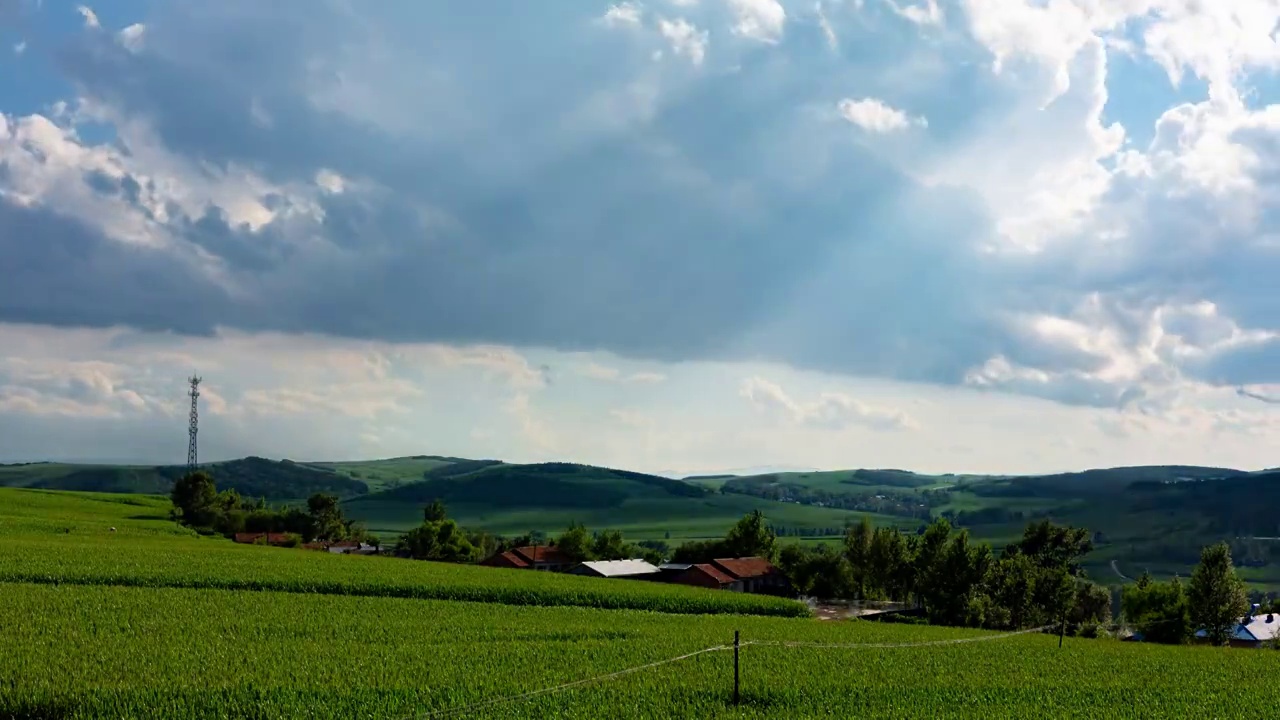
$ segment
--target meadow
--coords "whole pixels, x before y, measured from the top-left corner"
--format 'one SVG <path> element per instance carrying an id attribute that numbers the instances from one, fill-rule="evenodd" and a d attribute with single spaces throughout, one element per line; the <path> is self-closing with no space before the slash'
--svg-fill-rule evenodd
<path id="1" fill-rule="evenodd" d="M 776 616 L 805 609 L 794 603 L 733 593 L 630 582 L 239 545 L 196 535 L 167 519 L 167 501 L 153 497 L 0 489 L 0 603 L 7 610 L 0 631 L 0 718 L 205 717 L 318 718 L 796 718 L 1263 717 L 1280 702 L 1280 686 L 1266 681 L 1280 661 L 1275 651 L 1161 646 L 1069 638 L 1060 649 L 1057 637 L 1040 633 L 1004 636 L 962 629 Z M 741 632 L 741 704 L 732 704 L 732 641 Z M 720 649 L 610 678 L 605 676 L 710 648 Z M 575 682 L 561 691 L 513 697 Z"/>
<path id="2" fill-rule="evenodd" d="M 138 506 L 120 502 L 130 496 L 87 496 L 0 488 L 0 582 L 138 587 L 284 591 L 295 593 L 460 600 L 511 605 L 554 605 L 655 610 L 671 613 L 733 613 L 796 616 L 809 614 L 801 603 L 765 596 L 709 592 L 698 588 L 622 580 L 603 583 L 591 578 L 379 557 L 341 556 L 322 552 L 237 544 L 221 538 L 199 537 L 186 530 L 165 534 L 164 529 L 178 527 L 159 513 L 160 500 L 137 498 Z"/>
<path id="3" fill-rule="evenodd" d="M 723 650 L 550 694 L 475 708 L 470 705 L 603 675 L 729 642 L 738 630 L 745 641 L 793 641 L 823 644 L 929 642 L 988 637 L 975 631 L 885 624 L 725 616 L 697 616 L 574 608 L 512 607 L 476 603 L 213 590 L 0 584 L 0 601 L 18 621 L 0 629 L 6 653 L 0 656 L 0 717 L 380 717 L 558 718 L 1063 717 L 1262 717 L 1280 701 L 1280 686 L 1266 681 L 1278 661 L 1274 652 L 1166 647 L 1071 639 L 1059 650 L 1056 636 L 1031 634 L 985 641 L 915 647 L 789 647 L 748 645 L 741 650 L 742 703 L 732 706 L 732 654 Z"/>

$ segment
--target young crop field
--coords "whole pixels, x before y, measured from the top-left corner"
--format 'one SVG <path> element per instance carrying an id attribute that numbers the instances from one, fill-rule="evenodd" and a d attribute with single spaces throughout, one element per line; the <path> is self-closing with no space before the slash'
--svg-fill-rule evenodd
<path id="1" fill-rule="evenodd" d="M 746 641 L 794 641 L 824 644 L 929 642 L 990 637 L 974 631 L 855 622 L 838 623 L 756 617 L 667 615 L 649 612 L 506 606 L 421 600 L 189 589 L 58 586 L 0 583 L 0 602 L 17 622 L 0 625 L 0 717 L 257 717 L 644 718 L 973 717 L 990 718 L 1263 717 L 1280 702 L 1280 685 L 1261 680 L 1275 674 L 1275 652 L 1165 647 L 1071 639 L 1059 650 L 1056 637 L 1034 634 L 983 641 L 911 647 L 794 647 L 747 645 L 741 651 L 741 705 L 732 706 L 732 652 L 723 650 L 523 700 L 473 705 L 616 672 L 730 642 L 736 629 Z"/>
<path id="2" fill-rule="evenodd" d="M 7 538 L 0 548 L 0 581 L 110 586 L 264 590 L 304 593 L 459 600 L 516 605 L 560 605 L 623 609 L 640 609 L 674 613 L 737 613 L 788 616 L 808 615 L 808 609 L 798 602 L 765 596 L 711 591 L 699 588 L 626 580 L 614 580 L 379 557 L 345 556 L 313 551 L 234 544 L 223 539 L 120 537 L 104 534 L 98 537 Z"/>

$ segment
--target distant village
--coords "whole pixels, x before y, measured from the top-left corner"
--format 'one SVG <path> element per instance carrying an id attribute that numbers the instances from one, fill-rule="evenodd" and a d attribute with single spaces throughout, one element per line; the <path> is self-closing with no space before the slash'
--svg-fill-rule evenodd
<path id="1" fill-rule="evenodd" d="M 790 596 L 794 591 L 786 575 L 765 557 L 718 558 L 706 563 L 670 563 L 654 564 L 643 559 L 595 560 L 576 562 L 554 545 L 529 545 L 496 553 L 480 562 L 482 566 L 502 568 L 564 573 L 581 576 L 650 581 L 740 592 Z M 321 542 L 301 543 L 300 548 L 337 554 L 374 555 L 387 552 L 376 545 L 365 542 L 349 541 Z M 265 544 L 281 546 L 291 544 L 294 536 L 287 533 L 236 533 L 233 538 L 235 542 L 245 544 Z"/>

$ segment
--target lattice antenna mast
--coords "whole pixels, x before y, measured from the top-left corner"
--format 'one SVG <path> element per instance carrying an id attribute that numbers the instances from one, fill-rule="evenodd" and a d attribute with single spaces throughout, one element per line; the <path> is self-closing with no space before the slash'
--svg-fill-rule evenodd
<path id="1" fill-rule="evenodd" d="M 189 423 L 189 443 L 187 459 L 188 468 L 195 468 L 197 464 L 198 405 L 199 392 L 198 387 L 201 381 L 201 377 L 193 376 L 189 379 L 190 387 L 189 396 L 191 400 Z"/>

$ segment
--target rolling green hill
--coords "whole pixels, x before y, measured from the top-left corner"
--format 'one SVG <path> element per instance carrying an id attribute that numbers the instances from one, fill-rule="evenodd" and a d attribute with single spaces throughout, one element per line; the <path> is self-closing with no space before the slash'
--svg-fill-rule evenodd
<path id="1" fill-rule="evenodd" d="M 517 465 L 483 462 L 440 467 L 425 472 L 423 481 L 348 500 L 344 507 L 349 516 L 362 520 L 375 532 L 400 532 L 421 522 L 421 508 L 437 498 L 445 502 L 451 515 L 465 526 L 503 534 L 518 534 L 535 530 L 551 534 L 558 533 L 574 521 L 595 529 L 618 528 L 634 539 L 686 539 L 718 536 L 745 513 L 759 508 L 778 526 L 838 532 L 858 517 L 844 510 L 781 502 L 724 493 L 680 480 L 620 470 L 564 463 Z M 892 524 L 896 519 L 882 516 L 881 521 Z"/>
<path id="2" fill-rule="evenodd" d="M 212 475 L 219 489 L 233 489 L 245 497 L 282 501 L 302 499 L 316 492 L 324 492 L 346 497 L 367 493 L 369 488 L 365 483 L 331 469 L 296 463 L 289 460 L 275 461 L 257 457 L 250 457 L 238 460 L 206 464 L 199 466 Z M 119 466 L 48 463 L 29 463 L 16 465 L 0 465 L 0 486 L 113 493 L 168 494 L 174 481 L 188 470 L 182 466 Z"/>
<path id="3" fill-rule="evenodd" d="M 465 526 L 506 535 L 538 531 L 555 535 L 575 521 L 594 529 L 617 528 L 633 539 L 665 539 L 673 542 L 719 536 L 743 513 L 761 509 L 784 536 L 840 535 L 844 527 L 867 514 L 876 524 L 912 529 L 941 514 L 997 547 L 1019 536 L 1027 522 L 1041 518 L 1086 527 L 1096 533 L 1090 571 L 1099 580 L 1117 580 L 1150 570 L 1158 576 L 1188 572 L 1202 546 L 1225 538 L 1254 581 L 1280 587 L 1280 540 L 1280 511 L 1280 471 L 1250 473 L 1226 468 L 1174 466 L 1127 467 L 1033 476 L 934 475 L 887 469 L 771 473 L 751 476 L 709 475 L 679 480 L 633 472 L 566 463 L 524 465 L 432 455 L 366 461 L 298 462 L 251 458 L 202 466 L 213 474 L 219 488 L 234 488 L 244 496 L 291 502 L 321 491 L 342 497 L 347 514 L 382 535 L 400 533 L 420 522 L 422 507 L 438 497 L 448 505 L 450 514 Z M 124 493 L 165 494 L 185 468 L 37 463 L 0 466 L 0 486 Z"/>

